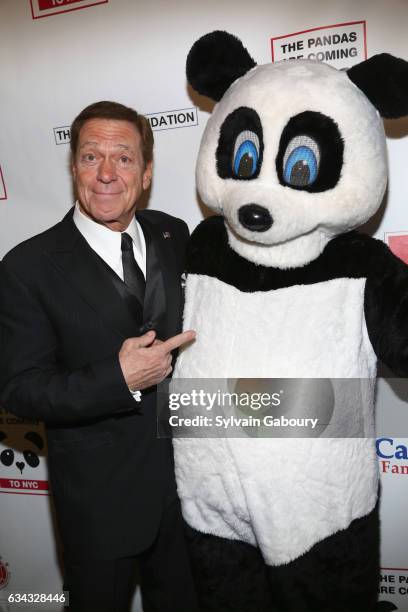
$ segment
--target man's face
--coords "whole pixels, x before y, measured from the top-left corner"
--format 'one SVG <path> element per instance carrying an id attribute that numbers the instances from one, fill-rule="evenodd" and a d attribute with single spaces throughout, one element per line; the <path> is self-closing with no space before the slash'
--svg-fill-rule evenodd
<path id="1" fill-rule="evenodd" d="M 141 137 L 136 127 L 128 121 L 104 119 L 91 119 L 86 122 L 80 130 L 77 150 L 72 168 L 76 189 L 81 211 L 95 221 L 115 231 L 122 231 L 127 228 L 135 212 L 138 201 L 142 193 L 150 184 L 152 169 L 152 163 L 145 164 L 143 159 Z"/>

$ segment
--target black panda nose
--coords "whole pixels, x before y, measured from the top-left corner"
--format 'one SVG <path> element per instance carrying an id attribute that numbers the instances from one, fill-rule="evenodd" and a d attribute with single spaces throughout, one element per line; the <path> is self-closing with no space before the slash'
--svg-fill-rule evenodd
<path id="1" fill-rule="evenodd" d="M 252 231 L 261 232 L 267 231 L 273 225 L 273 220 L 268 210 L 260 205 L 254 204 L 248 204 L 241 207 L 238 214 L 239 222 L 246 228 Z"/>

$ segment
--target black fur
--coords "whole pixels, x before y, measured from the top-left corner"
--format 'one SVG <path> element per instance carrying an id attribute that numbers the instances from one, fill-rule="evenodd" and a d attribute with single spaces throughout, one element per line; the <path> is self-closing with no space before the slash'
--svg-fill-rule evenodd
<path id="1" fill-rule="evenodd" d="M 310 284 L 342 277 L 355 278 L 367 277 L 371 272 L 384 268 L 383 260 L 389 257 L 396 259 L 382 242 L 366 235 L 353 232 L 343 234 L 330 241 L 320 256 L 309 264 L 298 268 L 282 269 L 257 265 L 245 259 L 232 250 L 228 243 L 228 239 L 223 217 L 213 216 L 201 222 L 192 234 L 187 257 L 187 272 L 215 277 L 245 292 L 268 291 L 300 284 Z"/>
<path id="2" fill-rule="evenodd" d="M 339 236 L 330 241 L 320 256 L 305 266 L 284 270 L 255 264 L 240 256 L 229 247 L 227 234 L 223 217 L 214 216 L 203 221 L 193 232 L 188 250 L 187 261 L 187 272 L 212 276 L 244 292 L 269 291 L 291 286 L 317 283 L 339 278 L 366 278 L 364 310 L 368 334 L 376 355 L 398 376 L 408 376 L 408 346 L 405 340 L 408 334 L 408 267 L 400 259 L 393 255 L 384 242 L 354 231 Z"/>
<path id="3" fill-rule="evenodd" d="M 388 252 L 386 261 L 379 263 L 379 269 L 373 268 L 373 272 L 367 280 L 365 294 L 365 312 L 367 328 L 371 343 L 377 356 L 398 376 L 404 377 L 408 375 L 408 345 L 407 341 L 408 329 L 408 267 L 399 259 Z"/>
<path id="4" fill-rule="evenodd" d="M 186 69 L 187 79 L 190 84 L 198 93 L 209 97 L 214 100 L 218 101 L 233 82 L 254 67 L 256 63 L 238 38 L 224 31 L 215 31 L 205 35 L 195 42 L 187 57 Z"/>
<path id="5" fill-rule="evenodd" d="M 218 175 L 222 178 L 233 178 L 237 180 L 251 180 L 258 177 L 262 163 L 264 146 L 263 141 L 263 132 L 261 122 L 259 117 L 255 110 L 245 107 L 239 107 L 226 117 L 220 129 L 220 136 L 216 154 L 217 166 Z M 237 136 L 244 130 L 248 130 L 252 131 L 258 136 L 260 148 L 258 161 L 256 170 L 251 177 L 241 177 L 235 176 L 233 169 L 233 161 L 234 147 Z"/>
<path id="6" fill-rule="evenodd" d="M 378 507 L 368 515 L 354 521 L 348 528 L 325 539 L 299 558 L 285 565 L 273 567 L 266 566 L 258 549 L 241 542 L 200 533 L 187 526 L 187 539 L 202 612 L 367 612 L 375 609 L 379 576 L 379 530 Z"/>
<path id="7" fill-rule="evenodd" d="M 398 118 L 408 114 L 408 62 L 402 59 L 398 58 L 386 53 L 376 55 L 371 58 L 352 67 L 347 72 L 349 77 L 365 94 L 377 109 L 382 117 L 387 118 Z"/>
<path id="8" fill-rule="evenodd" d="M 259 549 L 246 543 L 201 533 L 193 529 L 186 524 L 186 536 L 198 598 L 200 605 L 200 612 L 278 612 L 272 604 L 272 595 L 269 589 L 268 578 L 268 571 Z"/>
<path id="9" fill-rule="evenodd" d="M 374 511 L 365 517 L 353 521 L 350 526 L 317 544 L 307 553 L 288 565 L 270 568 L 270 580 L 278 610 L 284 612 L 367 612 L 375 608 L 379 578 L 379 524 L 378 504 Z"/>
<path id="10" fill-rule="evenodd" d="M 187 543 L 191 559 L 191 564 L 201 612 L 278 612 L 272 603 L 272 594 L 269 588 L 268 571 L 259 549 L 246 543 L 201 533 L 185 524 Z"/>
<path id="11" fill-rule="evenodd" d="M 281 136 L 278 154 L 276 160 L 276 166 L 280 183 L 294 189 L 299 189 L 311 192 L 321 192 L 334 187 L 339 179 L 343 163 L 344 144 L 338 127 L 334 120 L 327 116 L 318 112 L 306 111 L 291 118 L 286 125 Z M 289 143 L 295 136 L 305 135 L 310 137 L 318 144 L 320 152 L 320 162 L 316 180 L 310 185 L 299 187 L 287 184 L 283 177 L 283 159 Z"/>

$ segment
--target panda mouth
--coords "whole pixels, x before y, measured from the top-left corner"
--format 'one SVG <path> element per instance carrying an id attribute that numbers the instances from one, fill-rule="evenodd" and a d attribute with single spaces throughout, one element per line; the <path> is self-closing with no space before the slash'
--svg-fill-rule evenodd
<path id="1" fill-rule="evenodd" d="M 269 211 L 265 207 L 252 203 L 251 204 L 247 204 L 241 207 L 238 212 L 238 218 L 241 225 L 250 231 L 260 232 L 264 232 L 270 229 L 273 223 L 273 219 Z"/>

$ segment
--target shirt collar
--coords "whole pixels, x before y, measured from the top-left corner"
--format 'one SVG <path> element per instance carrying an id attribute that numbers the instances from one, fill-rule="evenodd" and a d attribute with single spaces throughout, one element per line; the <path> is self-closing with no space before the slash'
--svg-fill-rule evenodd
<path id="1" fill-rule="evenodd" d="M 107 227 L 94 221 L 82 213 L 77 200 L 74 211 L 73 220 L 78 229 L 93 249 L 106 260 L 112 260 L 112 256 L 116 259 L 121 253 L 121 232 L 112 231 Z M 141 227 L 135 217 L 133 217 L 128 227 L 124 231 L 131 236 L 135 248 L 143 259 L 145 256 L 145 243 Z"/>

